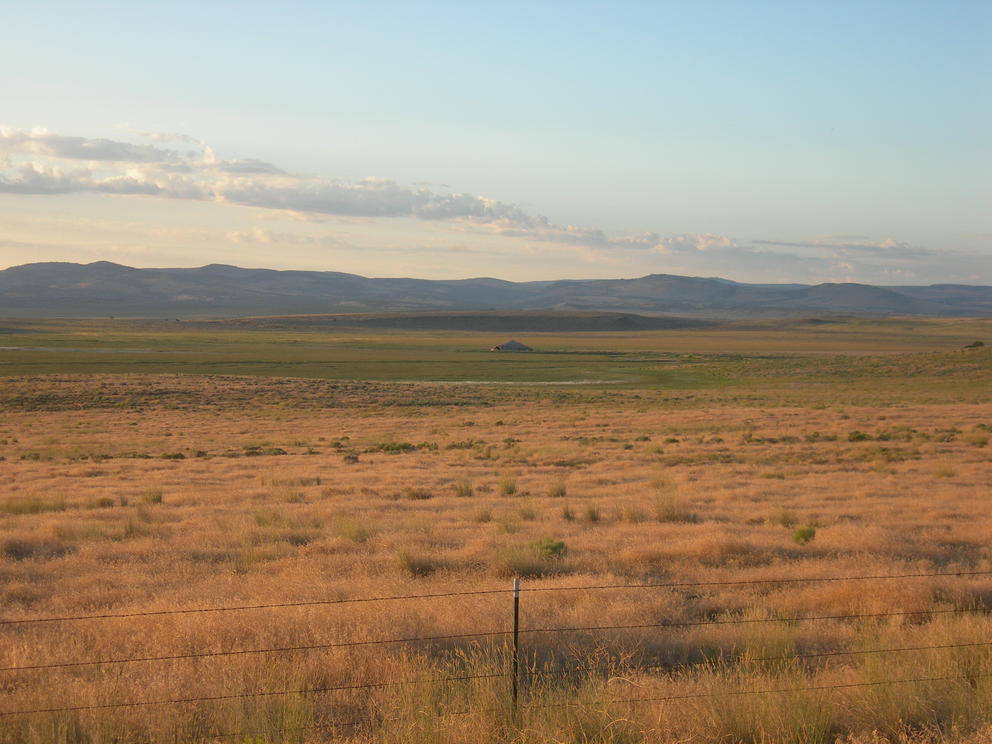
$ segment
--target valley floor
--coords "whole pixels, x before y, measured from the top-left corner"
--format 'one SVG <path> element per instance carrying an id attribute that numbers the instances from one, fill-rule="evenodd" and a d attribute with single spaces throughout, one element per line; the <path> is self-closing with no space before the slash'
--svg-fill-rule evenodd
<path id="1" fill-rule="evenodd" d="M 992 513 L 989 509 L 992 402 L 978 379 L 943 385 L 929 365 L 929 385 L 868 384 L 844 390 L 843 361 L 832 360 L 838 383 L 828 395 L 778 372 L 773 386 L 695 391 L 414 385 L 204 376 L 74 375 L 6 378 L 0 397 L 0 685 L 2 742 L 491 742 L 777 742 L 992 741 Z M 522 577 L 519 703 L 513 714 L 508 673 L 513 577 Z M 920 363 L 896 357 L 877 368 Z"/>

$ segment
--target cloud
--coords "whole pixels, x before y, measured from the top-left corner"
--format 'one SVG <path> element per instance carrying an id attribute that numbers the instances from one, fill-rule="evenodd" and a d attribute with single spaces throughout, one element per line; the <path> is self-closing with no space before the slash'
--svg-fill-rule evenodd
<path id="1" fill-rule="evenodd" d="M 422 184 L 411 188 L 387 179 L 371 178 L 355 182 L 296 176 L 262 160 L 251 158 L 224 160 L 211 148 L 193 137 L 172 133 L 138 133 L 156 142 L 180 142 L 196 146 L 191 152 L 110 140 L 59 136 L 43 130 L 28 131 L 5 128 L 0 130 L 0 153 L 5 153 L 10 161 L 0 171 L 0 192 L 30 194 L 58 194 L 86 192 L 212 201 L 307 216 L 330 216 L 346 218 L 410 218 L 461 225 L 466 230 L 548 244 L 556 243 L 612 251 L 655 251 L 661 254 L 708 250 L 735 245 L 729 237 L 707 234 L 665 237 L 653 232 L 611 238 L 600 230 L 568 225 L 555 225 L 542 215 L 528 213 L 516 205 L 468 193 L 439 193 Z M 67 162 L 86 160 L 87 168 L 68 168 Z M 31 162 L 15 162 L 17 155 L 32 155 Z M 38 155 L 47 156 L 48 162 L 36 160 Z"/>
<path id="2" fill-rule="evenodd" d="M 548 224 L 544 218 L 532 216 L 514 205 L 465 193 L 439 194 L 425 187 L 407 188 L 391 180 L 373 179 L 351 182 L 295 176 L 270 163 L 253 158 L 227 160 L 219 158 L 213 149 L 192 137 L 174 134 L 140 133 L 156 141 L 180 141 L 196 145 L 196 150 L 187 152 L 155 146 L 110 140 L 60 136 L 41 129 L 27 131 L 0 127 L 0 190 L 8 193 L 57 194 L 86 191 L 215 201 L 268 209 L 348 217 L 411 217 L 426 220 L 469 220 L 481 223 L 501 221 L 521 226 Z M 65 161 L 86 161 L 88 168 L 68 171 L 64 166 Z M 31 162 L 23 162 L 23 156 L 31 156 Z M 41 155 L 49 162 L 36 160 Z"/>
<path id="3" fill-rule="evenodd" d="M 654 251 L 662 254 L 711 251 L 718 248 L 736 248 L 736 242 L 730 237 L 710 233 L 696 234 L 684 234 L 668 237 L 652 232 L 614 237 L 607 236 L 602 230 L 577 227 L 572 225 L 562 226 L 551 225 L 544 217 L 530 219 L 530 226 L 497 221 L 484 227 L 489 232 L 503 237 L 520 238 L 547 243 L 558 243 L 604 249 L 642 251 Z"/>
<path id="4" fill-rule="evenodd" d="M 489 232 L 504 237 L 521 238 L 548 243 L 559 243 L 600 248 L 647 249 L 656 248 L 661 239 L 656 233 L 609 238 L 602 230 L 577 227 L 573 225 L 559 226 L 552 225 L 543 217 L 530 220 L 530 224 L 514 222 L 506 220 L 492 222 Z"/>
<path id="5" fill-rule="evenodd" d="M 833 241 L 812 240 L 808 241 L 789 241 L 757 240 L 753 242 L 757 245 L 830 251 L 839 256 L 843 256 L 863 254 L 884 258 L 902 259 L 909 258 L 920 258 L 938 254 L 934 250 L 895 240 L 890 238 L 879 241 L 871 241 L 867 236 L 850 236 L 850 239 L 838 238 Z"/>
<path id="6" fill-rule="evenodd" d="M 30 131 L 16 130 L 4 127 L 0 129 L 0 150 L 10 153 L 22 152 L 59 158 L 95 161 L 130 162 L 142 162 L 146 163 L 175 161 L 181 158 L 177 152 L 148 145 L 139 145 L 106 139 L 91 139 L 74 136 L 62 136 L 53 134 L 43 129 L 35 129 Z"/>
<path id="7" fill-rule="evenodd" d="M 352 184 L 330 181 L 307 181 L 295 179 L 275 184 L 255 179 L 242 178 L 223 185 L 217 191 L 220 200 L 240 205 L 264 208 L 349 216 L 392 217 L 411 216 L 427 202 L 427 192 L 416 192 L 401 188 L 393 182 L 370 180 Z"/>
<path id="8" fill-rule="evenodd" d="M 270 231 L 257 225 L 246 231 L 231 231 L 226 233 L 225 237 L 228 242 L 240 245 L 282 245 L 311 246 L 327 248 L 334 248 L 355 247 L 350 244 L 339 234 L 308 235 L 295 233 Z"/>
<path id="9" fill-rule="evenodd" d="M 662 253 L 710 252 L 716 250 L 736 248 L 736 242 L 730 237 L 709 233 L 702 234 L 684 234 L 660 240 L 659 249 Z"/>
<path id="10" fill-rule="evenodd" d="M 516 206 L 468 194 L 437 194 L 425 188 L 411 189 L 403 187 L 391 180 L 371 179 L 351 183 L 317 179 L 303 179 L 290 177 L 274 181 L 251 178 L 237 178 L 215 187 L 218 200 L 239 205 L 296 212 L 350 217 L 395 218 L 413 217 L 428 220 L 466 220 L 482 223 L 502 221 L 518 225 L 529 225 L 542 219 L 529 216 Z"/>
<path id="11" fill-rule="evenodd" d="M 225 173 L 244 175 L 258 174 L 281 175 L 287 175 L 286 172 L 271 164 L 257 159 L 250 158 L 241 160 L 225 161 L 221 162 L 217 167 Z"/>
<path id="12" fill-rule="evenodd" d="M 135 195 L 187 199 L 203 199 L 207 194 L 194 183 L 182 178 L 171 178 L 167 174 L 157 178 L 150 178 L 148 172 L 138 169 L 130 169 L 118 175 L 99 177 L 87 169 L 77 169 L 69 172 L 37 162 L 22 164 L 15 172 L 0 173 L 0 193 L 36 195 L 52 195 L 82 192 L 91 192 L 118 195 Z"/>
<path id="13" fill-rule="evenodd" d="M 759 240 L 743 244 L 729 236 L 708 232 L 667 235 L 656 231 L 612 236 L 597 228 L 555 224 L 543 215 L 531 213 L 514 204 L 468 193 L 443 193 L 424 181 L 408 187 L 392 180 L 375 178 L 347 181 L 292 174 L 271 163 L 254 158 L 225 159 L 200 140 L 185 134 L 140 132 L 141 143 L 54 134 L 44 129 L 22 130 L 0 127 L 0 193 L 34 195 L 87 193 L 227 203 L 312 223 L 333 219 L 353 222 L 386 219 L 418 219 L 445 230 L 480 236 L 513 239 L 512 251 L 535 258 L 561 254 L 585 262 L 621 262 L 672 271 L 692 266 L 698 272 L 778 275 L 790 270 L 794 276 L 892 276 L 899 270 L 948 274 L 941 263 L 950 257 L 969 270 L 985 272 L 986 259 L 916 246 L 890 238 L 879 240 L 857 234 L 810 240 Z M 331 236 L 309 238 L 255 228 L 227 233 L 226 239 L 235 244 L 341 246 L 341 241 Z"/>
<path id="14" fill-rule="evenodd" d="M 66 174 L 56 168 L 47 167 L 40 163 L 28 163 L 21 165 L 14 175 L 6 174 L 0 175 L 0 193 L 8 193 L 42 195 L 50 195 L 71 193 L 80 190 L 79 183 L 87 177 L 83 174 Z"/>
<path id="15" fill-rule="evenodd" d="M 199 147 L 204 146 L 204 143 L 200 140 L 187 134 L 170 132 L 153 132 L 138 130 L 130 130 L 140 136 L 148 138 L 158 142 L 182 142 L 195 145 Z"/>
<path id="16" fill-rule="evenodd" d="M 257 243 L 266 244 L 270 244 L 274 242 L 274 234 L 269 230 L 255 226 L 251 230 L 245 231 L 233 231 L 226 233 L 225 237 L 230 242 L 237 244 Z"/>
<path id="17" fill-rule="evenodd" d="M 28 241 L 21 241 L 5 239 L 0 239 L 0 247 L 12 249 L 33 249 L 44 248 L 61 247 L 51 243 Z"/>

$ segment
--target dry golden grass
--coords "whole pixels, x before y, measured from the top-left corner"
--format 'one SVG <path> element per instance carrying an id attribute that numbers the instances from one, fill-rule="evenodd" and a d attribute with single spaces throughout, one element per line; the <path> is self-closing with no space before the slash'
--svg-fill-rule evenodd
<path id="1" fill-rule="evenodd" d="M 663 582 L 707 582 L 992 570 L 988 429 L 992 405 L 972 402 L 868 407 L 745 407 L 731 399 L 675 410 L 642 393 L 567 399 L 465 389 L 455 405 L 377 405 L 373 386 L 346 385 L 325 408 L 319 395 L 252 398 L 253 381 L 176 377 L 161 405 L 145 394 L 160 378 L 81 378 L 12 381 L 24 393 L 0 421 L 0 620 L 510 588 L 510 577 L 523 574 L 525 588 Z M 796 622 L 677 625 L 711 621 L 992 607 L 992 575 L 853 582 L 783 583 L 524 593 L 522 652 L 531 671 L 524 686 L 525 709 L 512 718 L 506 677 L 318 693 L 260 696 L 255 693 L 506 672 L 505 636 L 0 672 L 4 711 L 245 694 L 245 698 L 0 718 L 2 742 L 354 741 L 807 742 L 992 741 L 992 646 L 781 660 L 796 654 L 987 643 L 992 624 L 986 611 Z M 512 598 L 502 594 L 0 626 L 0 667 L 507 631 Z M 528 633 L 536 628 L 673 624 L 670 628 Z M 102 386 L 133 395 L 137 406 L 96 407 Z M 847 685 L 931 677 L 954 679 L 851 687 Z M 693 695 L 677 702 L 603 702 Z M 821 687 L 826 689 L 769 694 L 754 691 Z M 796 530 L 810 527 L 814 537 L 799 543 Z"/>

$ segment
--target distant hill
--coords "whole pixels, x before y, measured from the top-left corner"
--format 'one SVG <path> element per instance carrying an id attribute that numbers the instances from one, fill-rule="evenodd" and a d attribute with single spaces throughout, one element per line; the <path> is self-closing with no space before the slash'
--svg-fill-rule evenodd
<path id="1" fill-rule="evenodd" d="M 348 328 L 365 328 L 411 330 L 444 330 L 519 333 L 526 332 L 589 332 L 657 330 L 714 326 L 713 321 L 674 317 L 652 317 L 623 313 L 568 311 L 537 311 L 452 311 L 432 312 L 318 315 L 300 315 L 238 318 L 214 321 L 219 326 L 275 330 L 326 330 Z"/>
<path id="2" fill-rule="evenodd" d="M 198 268 L 138 269 L 107 262 L 86 263 L 33 263 L 0 271 L 0 317 L 167 317 L 196 318 L 274 315 L 406 312 L 427 314 L 408 321 L 424 328 L 440 327 L 430 318 L 440 312 L 483 310 L 546 310 L 620 313 L 622 317 L 602 318 L 595 323 L 624 324 L 623 315 L 669 315 L 712 319 L 778 317 L 815 314 L 968 316 L 992 314 L 992 287 L 942 284 L 923 287 L 879 287 L 861 284 L 777 285 L 739 283 L 717 278 L 700 278 L 658 274 L 633 279 L 512 282 L 489 278 L 454 280 L 429 280 L 402 278 L 373 279 L 347 273 L 253 269 L 214 264 Z M 387 321 L 367 319 L 368 326 Z"/>

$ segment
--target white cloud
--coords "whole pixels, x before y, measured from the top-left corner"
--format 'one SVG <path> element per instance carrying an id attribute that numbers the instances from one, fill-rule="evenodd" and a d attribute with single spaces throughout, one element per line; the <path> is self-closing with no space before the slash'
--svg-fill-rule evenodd
<path id="1" fill-rule="evenodd" d="M 84 171 L 73 174 L 66 174 L 57 168 L 49 167 L 42 163 L 33 162 L 23 164 L 12 174 L 5 173 L 0 179 L 0 192 L 11 193 L 43 195 L 64 194 L 80 190 L 79 186 L 89 175 Z"/>
<path id="2" fill-rule="evenodd" d="M 339 234 L 333 234 L 311 235 L 287 232 L 277 232 L 255 225 L 250 230 L 226 232 L 225 237 L 228 242 L 240 245 L 285 245 L 330 248 L 353 247 Z"/>
<path id="3" fill-rule="evenodd" d="M 702 234 L 684 234 L 662 239 L 659 243 L 658 248 L 662 253 L 679 252 L 706 252 L 725 249 L 735 248 L 736 244 L 733 239 L 725 236 L 708 233 Z"/>
<path id="4" fill-rule="evenodd" d="M 237 244 L 253 243 L 270 244 L 275 240 L 272 232 L 266 229 L 255 226 L 251 230 L 245 231 L 231 231 L 227 233 L 225 237 L 229 242 Z"/>
<path id="5" fill-rule="evenodd" d="M 292 175 L 272 164 L 253 158 L 226 160 L 218 157 L 212 148 L 185 135 L 141 133 L 157 141 L 180 140 L 195 144 L 198 149 L 188 152 L 103 139 L 59 136 L 43 130 L 26 131 L 0 127 L 0 152 L 5 158 L 0 171 L 0 190 L 10 193 L 43 194 L 86 192 L 151 195 L 166 198 L 209 200 L 268 209 L 350 217 L 414 217 L 426 220 L 506 221 L 525 226 L 543 219 L 529 216 L 514 205 L 468 194 L 438 194 L 425 187 L 406 188 L 391 180 L 371 179 L 351 183 Z M 87 161 L 88 169 L 65 174 L 60 166 L 65 161 Z M 50 162 L 15 163 L 17 156 L 46 156 Z"/>
<path id="6" fill-rule="evenodd" d="M 408 187 L 387 179 L 368 179 L 351 182 L 291 174 L 273 164 L 254 158 L 224 159 L 206 144 L 185 134 L 138 132 L 150 144 L 58 135 L 43 129 L 23 130 L 0 127 L 0 193 L 35 195 L 89 193 L 228 203 L 307 222 L 334 220 L 354 223 L 385 219 L 416 219 L 446 230 L 474 235 L 473 240 L 504 238 L 513 240 L 505 255 L 516 254 L 530 261 L 551 260 L 625 265 L 661 270 L 754 278 L 765 277 L 814 279 L 857 276 L 863 281 L 928 280 L 931 276 L 972 278 L 992 276 L 989 257 L 979 250 L 968 254 L 934 250 L 890 238 L 875 240 L 868 236 L 852 235 L 809 240 L 759 240 L 749 244 L 721 234 L 701 232 L 671 235 L 655 232 L 611 236 L 596 228 L 555 224 L 541 214 L 532 214 L 511 203 L 467 193 L 442 193 L 423 182 Z M 238 244 L 333 247 L 347 244 L 332 235 L 309 237 L 254 228 L 227 232 L 226 240 Z"/>
<path id="7" fill-rule="evenodd" d="M 869 236 L 851 236 L 822 240 L 817 239 L 801 241 L 756 240 L 754 244 L 775 247 L 782 247 L 828 251 L 839 257 L 860 255 L 894 259 L 918 258 L 935 255 L 937 251 L 890 238 L 874 241 Z"/>
<path id="8" fill-rule="evenodd" d="M 226 173 L 240 175 L 262 174 L 275 175 L 287 175 L 285 171 L 269 163 L 252 158 L 229 161 L 222 161 L 217 165 L 218 169 Z"/>
<path id="9" fill-rule="evenodd" d="M 22 152 L 68 159 L 98 161 L 129 162 L 168 162 L 180 159 L 179 153 L 148 145 L 139 145 L 106 139 L 94 139 L 72 136 L 62 136 L 53 134 L 44 129 L 36 129 L 29 131 L 19 130 L 3 127 L 0 130 L 0 149 L 8 153 Z"/>

